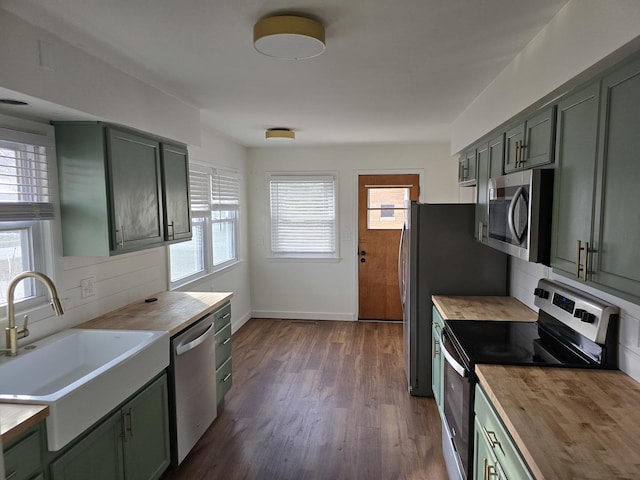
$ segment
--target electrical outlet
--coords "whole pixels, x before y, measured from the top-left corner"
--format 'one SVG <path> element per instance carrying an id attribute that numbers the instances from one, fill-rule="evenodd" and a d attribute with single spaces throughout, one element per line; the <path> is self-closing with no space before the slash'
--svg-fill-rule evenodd
<path id="1" fill-rule="evenodd" d="M 94 277 L 88 277 L 90 278 L 82 279 L 80 283 L 81 285 L 81 296 L 82 298 L 86 298 L 94 295 Z"/>

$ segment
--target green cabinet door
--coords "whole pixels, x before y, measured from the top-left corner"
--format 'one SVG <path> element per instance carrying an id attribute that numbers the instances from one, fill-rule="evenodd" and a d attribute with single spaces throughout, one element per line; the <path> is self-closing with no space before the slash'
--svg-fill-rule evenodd
<path id="1" fill-rule="evenodd" d="M 479 146 L 477 150 L 477 165 L 476 210 L 475 218 L 476 220 L 475 227 L 476 237 L 479 242 L 486 242 L 488 219 L 488 193 L 489 169 L 489 145 L 486 143 Z"/>
<path id="2" fill-rule="evenodd" d="M 189 240 L 192 236 L 191 227 L 191 213 L 189 201 L 189 172 L 188 153 L 185 147 L 163 143 L 161 147 L 162 159 L 162 169 L 164 213 L 164 223 L 165 227 L 164 238 L 168 242 Z"/>
<path id="3" fill-rule="evenodd" d="M 504 160 L 504 174 L 512 172 L 520 168 L 520 163 L 521 145 L 524 144 L 525 132 L 525 125 L 523 123 L 514 127 L 506 132 L 504 144 L 505 149 Z"/>
<path id="4" fill-rule="evenodd" d="M 475 421 L 474 434 L 473 480 L 497 480 L 504 479 L 501 468 L 493 455 L 487 439 L 483 433 L 482 426 L 476 417 Z"/>
<path id="5" fill-rule="evenodd" d="M 458 182 L 460 186 L 470 186 L 475 185 L 477 176 L 476 155 L 476 148 L 473 148 L 462 155 L 459 159 Z"/>
<path id="6" fill-rule="evenodd" d="M 124 480 L 124 475 L 122 464 L 122 451 L 121 442 L 122 428 L 121 415 L 118 411 L 110 417 L 81 441 L 56 460 L 51 463 L 50 471 L 52 480 Z"/>
<path id="7" fill-rule="evenodd" d="M 526 169 L 552 163 L 554 159 L 555 114 L 555 105 L 542 111 L 530 118 L 525 123 L 525 140 L 520 153 L 520 167 Z"/>
<path id="8" fill-rule="evenodd" d="M 160 145 L 156 140 L 109 127 L 107 131 L 108 135 L 108 143 L 112 214 L 112 249 L 127 251 L 162 243 L 164 239 L 161 190 Z"/>
<path id="9" fill-rule="evenodd" d="M 556 152 L 556 168 L 554 182 L 554 202 L 552 233 L 551 258 L 550 263 L 556 272 L 573 277 L 578 276 L 578 254 L 584 259 L 584 253 L 578 251 L 578 241 L 591 243 L 591 227 L 593 219 L 593 212 L 597 147 L 599 101 L 599 82 L 594 84 L 560 101 L 558 105 Z"/>
<path id="10" fill-rule="evenodd" d="M 29 480 L 42 471 L 42 465 L 43 461 L 42 456 L 43 431 L 41 426 L 37 426 L 29 433 L 15 441 L 8 444 L 3 452 L 4 456 L 4 463 L 6 478 L 13 480 Z"/>
<path id="11" fill-rule="evenodd" d="M 601 94 L 602 104 L 600 120 L 598 180 L 597 189 L 596 217 L 599 221 L 594 224 L 594 246 L 591 281 L 606 287 L 637 301 L 640 297 L 640 212 L 638 206 L 640 178 L 640 136 L 637 129 L 640 124 L 640 60 L 636 59 L 602 80 Z"/>
<path id="12" fill-rule="evenodd" d="M 163 376 L 149 386 L 122 408 L 124 431 L 123 441 L 124 447 L 124 468 L 126 480 L 149 480 L 158 479 L 170 463 L 169 434 L 167 388 L 166 376 Z"/>
<path id="13" fill-rule="evenodd" d="M 500 134 L 500 135 L 489 141 L 489 178 L 496 177 L 503 175 L 505 144 L 505 134 Z"/>
<path id="14" fill-rule="evenodd" d="M 444 385 L 444 359 L 441 348 L 440 339 L 440 334 L 444 325 L 444 321 L 435 307 L 433 307 L 432 322 L 432 389 L 435 401 L 442 417 L 444 415 L 442 402 Z"/>

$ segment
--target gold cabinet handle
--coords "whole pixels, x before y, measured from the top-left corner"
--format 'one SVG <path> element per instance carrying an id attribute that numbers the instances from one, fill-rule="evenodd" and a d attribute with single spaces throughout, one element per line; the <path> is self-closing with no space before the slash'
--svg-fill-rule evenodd
<path id="1" fill-rule="evenodd" d="M 520 147 L 520 141 L 516 141 L 515 162 L 515 168 L 518 168 L 519 166 Z"/>
<path id="2" fill-rule="evenodd" d="M 232 314 L 229 312 L 227 313 L 224 315 L 223 315 L 222 319 L 226 319 L 227 318 Z"/>
<path id="3" fill-rule="evenodd" d="M 125 245 L 125 230 L 123 225 L 121 225 L 120 228 L 120 230 L 116 230 L 117 233 L 118 231 L 121 235 L 121 240 L 119 243 L 120 248 L 124 249 Z"/>
<path id="4" fill-rule="evenodd" d="M 222 342 L 222 345 L 226 345 L 227 344 L 231 341 L 231 337 L 230 337 L 226 339 Z"/>
<path id="5" fill-rule="evenodd" d="M 588 278 L 588 273 L 589 253 L 589 242 L 585 242 L 585 248 L 584 246 L 585 256 L 583 268 L 583 278 L 584 282 L 587 282 Z"/>
<path id="6" fill-rule="evenodd" d="M 10 473 L 6 475 L 5 480 L 10 480 L 14 478 L 17 474 L 17 471 L 13 471 Z"/>
<path id="7" fill-rule="evenodd" d="M 577 240 L 576 259 L 576 275 L 574 275 L 578 278 L 580 277 L 581 261 L 581 252 L 583 249 L 581 240 Z"/>
<path id="8" fill-rule="evenodd" d="M 488 460 L 485 458 L 483 461 L 483 480 L 491 480 L 492 477 L 498 477 L 498 474 L 494 465 L 489 464 Z"/>
<path id="9" fill-rule="evenodd" d="M 526 160 L 524 157 L 524 151 L 527 147 L 527 145 L 525 145 L 522 139 L 520 142 L 520 156 L 519 163 L 521 167 L 522 167 L 525 162 L 526 164 Z"/>
<path id="10" fill-rule="evenodd" d="M 499 440 L 497 438 L 495 432 L 486 430 L 486 429 L 483 425 L 482 429 L 483 433 L 485 436 L 489 444 L 492 449 L 495 449 L 496 446 L 498 446 L 504 455 L 504 451 Z"/>
<path id="11" fill-rule="evenodd" d="M 171 228 L 171 232 L 170 237 L 171 240 L 175 240 L 175 230 L 174 221 L 172 221 L 169 225 L 168 223 L 168 227 Z"/>
<path id="12" fill-rule="evenodd" d="M 222 383 L 223 381 L 223 383 L 227 381 L 231 376 L 233 374 L 229 373 L 223 378 Z"/>

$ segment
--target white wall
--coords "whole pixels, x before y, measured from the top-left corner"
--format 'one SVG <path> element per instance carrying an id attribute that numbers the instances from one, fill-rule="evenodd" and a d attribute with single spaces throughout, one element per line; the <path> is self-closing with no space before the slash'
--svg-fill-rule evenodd
<path id="1" fill-rule="evenodd" d="M 357 319 L 357 174 L 406 172 L 421 173 L 421 201 L 435 203 L 455 203 L 459 201 L 460 191 L 457 185 L 457 161 L 450 157 L 448 143 L 431 144 L 396 144 L 320 147 L 288 147 L 248 149 L 250 238 L 252 308 L 254 317 L 353 320 Z M 267 188 L 267 172 L 315 172 L 338 172 L 339 261 L 309 261 L 277 260 L 269 258 L 269 200 Z"/>
<path id="2" fill-rule="evenodd" d="M 44 111 L 61 111 L 68 109 L 65 114 L 68 119 L 74 119 L 74 111 L 83 114 L 85 118 L 97 118 L 132 127 L 196 146 L 200 143 L 200 114 L 199 110 L 119 70 L 10 13 L 0 8 L 0 66 L 0 92 L 8 96 L 27 99 Z M 48 51 L 49 65 L 41 65 L 41 49 L 43 45 Z M 30 107 L 25 107 L 22 111 L 26 115 L 40 114 Z M 47 121 L 52 116 L 39 116 Z M 16 91 L 17 95 L 7 93 Z"/>
<path id="3" fill-rule="evenodd" d="M 640 381 L 640 306 L 570 279 L 553 273 L 552 269 L 539 264 L 529 263 L 511 256 L 511 272 L 510 276 L 511 288 L 510 294 L 533 309 L 538 310 L 533 303 L 533 290 L 537 284 L 538 279 L 545 278 L 567 284 L 591 294 L 620 307 L 619 360 L 619 368 L 637 381 Z"/>
<path id="4" fill-rule="evenodd" d="M 570 0 L 525 48 L 467 108 L 452 124 L 451 152 L 458 152 L 522 111 L 550 100 L 585 78 L 614 63 L 632 50 L 637 49 L 640 43 L 640 2 L 636 0 Z"/>

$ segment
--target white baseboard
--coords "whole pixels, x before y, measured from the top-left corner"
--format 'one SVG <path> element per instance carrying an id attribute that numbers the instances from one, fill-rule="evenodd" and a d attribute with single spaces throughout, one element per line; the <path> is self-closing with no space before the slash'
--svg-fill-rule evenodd
<path id="1" fill-rule="evenodd" d="M 347 313 L 331 313 L 309 312 L 294 312 L 272 311 L 255 311 L 251 313 L 253 318 L 285 319 L 314 320 L 354 321 L 358 320 L 353 314 Z"/>
<path id="2" fill-rule="evenodd" d="M 247 312 L 247 313 L 238 319 L 234 319 L 232 316 L 232 322 L 231 320 L 232 328 L 232 334 L 233 334 L 239 330 L 246 322 L 252 318 L 252 316 L 251 312 Z"/>

